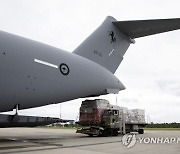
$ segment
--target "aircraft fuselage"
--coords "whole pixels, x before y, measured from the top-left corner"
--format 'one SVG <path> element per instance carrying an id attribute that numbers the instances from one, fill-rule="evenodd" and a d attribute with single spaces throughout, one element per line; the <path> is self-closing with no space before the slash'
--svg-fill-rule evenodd
<path id="1" fill-rule="evenodd" d="M 0 112 L 12 110 L 18 103 L 20 109 L 31 108 L 54 103 L 58 103 L 78 98 L 96 95 L 107 94 L 108 89 L 117 89 L 118 91 L 124 89 L 124 87 L 120 81 L 109 71 L 103 67 L 94 62 L 82 57 L 75 54 L 58 49 L 41 43 L 24 38 L 4 32 L 0 31 L 0 106 Z"/>

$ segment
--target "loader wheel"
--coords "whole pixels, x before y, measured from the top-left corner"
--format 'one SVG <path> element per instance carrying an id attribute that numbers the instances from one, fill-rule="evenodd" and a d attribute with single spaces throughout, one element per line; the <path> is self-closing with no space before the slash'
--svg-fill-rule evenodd
<path id="1" fill-rule="evenodd" d="M 113 132 L 113 136 L 118 136 L 118 130 L 114 130 Z"/>
<path id="2" fill-rule="evenodd" d="M 139 129 L 138 132 L 140 134 L 144 134 L 144 129 Z"/>
<path id="3" fill-rule="evenodd" d="M 98 135 L 101 137 L 107 137 L 108 136 L 108 132 L 105 130 L 101 130 L 100 134 Z"/>
<path id="4" fill-rule="evenodd" d="M 92 134 L 88 134 L 89 137 L 93 137 L 93 135 Z"/>

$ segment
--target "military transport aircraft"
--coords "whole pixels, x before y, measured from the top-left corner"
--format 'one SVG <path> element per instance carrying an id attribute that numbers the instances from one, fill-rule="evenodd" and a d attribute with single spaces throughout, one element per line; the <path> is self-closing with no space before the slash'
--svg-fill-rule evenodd
<path id="1" fill-rule="evenodd" d="M 164 32 L 175 30 L 180 28 L 180 19 L 140 20 L 142 21 L 117 21 L 112 17 L 108 16 L 102 24 L 81 44 L 71 53 L 66 51 L 18 36 L 1 31 L 0 32 L 0 112 L 9 111 L 15 108 L 23 109 L 41 106 L 54 103 L 59 103 L 79 98 L 89 97 L 103 95 L 111 93 L 117 93 L 121 90 L 125 89 L 125 87 L 121 82 L 114 74 L 121 62 L 126 51 L 131 43 L 135 43 L 134 39 L 137 38 Z"/>

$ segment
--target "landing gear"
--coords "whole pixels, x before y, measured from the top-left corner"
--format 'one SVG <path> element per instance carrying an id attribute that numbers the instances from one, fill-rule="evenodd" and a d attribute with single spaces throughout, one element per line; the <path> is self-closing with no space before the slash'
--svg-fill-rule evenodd
<path id="1" fill-rule="evenodd" d="M 18 115 L 19 104 L 16 104 L 15 109 L 15 115 Z"/>
<path id="2" fill-rule="evenodd" d="M 144 134 L 144 129 L 139 129 L 138 132 L 140 134 Z"/>
<path id="3" fill-rule="evenodd" d="M 15 114 L 10 116 L 10 121 L 15 122 L 16 122 L 20 119 L 19 118 L 18 114 L 19 104 L 16 104 L 15 109 Z"/>

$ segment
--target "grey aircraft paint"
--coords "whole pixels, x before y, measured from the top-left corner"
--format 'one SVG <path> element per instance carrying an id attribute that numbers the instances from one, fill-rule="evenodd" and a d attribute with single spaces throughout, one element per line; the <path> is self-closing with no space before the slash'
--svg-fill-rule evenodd
<path id="1" fill-rule="evenodd" d="M 123 23 L 117 21 L 111 17 L 107 17 L 101 26 L 93 33 L 78 47 L 71 53 L 34 41 L 8 33 L 0 31 L 0 105 L 1 103 L 0 111 L 10 111 L 18 105 L 20 110 L 21 109 L 36 107 L 54 103 L 59 103 L 78 98 L 103 95 L 110 93 L 117 93 L 125 88 L 124 86 L 118 78 L 114 76 L 114 73 L 118 67 L 122 60 L 124 55 L 130 44 L 134 42 L 133 38 L 145 36 L 168 31 L 178 29 L 180 28 L 180 19 L 163 20 L 137 21 L 130 21 Z"/>

